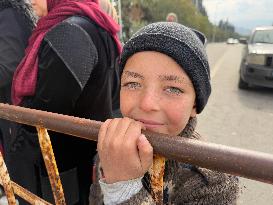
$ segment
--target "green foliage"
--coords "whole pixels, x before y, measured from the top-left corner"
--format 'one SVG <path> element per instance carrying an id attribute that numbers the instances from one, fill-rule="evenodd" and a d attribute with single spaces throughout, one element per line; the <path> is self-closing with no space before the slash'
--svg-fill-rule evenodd
<path id="1" fill-rule="evenodd" d="M 219 26 L 215 27 L 209 20 L 204 7 L 200 7 L 200 12 L 196 9 L 191 0 L 121 0 L 122 8 L 123 29 L 123 33 L 124 41 L 128 40 L 129 37 L 140 28 L 145 25 L 149 23 L 161 21 L 165 21 L 167 14 L 171 12 L 176 13 L 178 18 L 178 22 L 195 29 L 199 30 L 205 34 L 209 40 L 214 39 L 218 41 L 222 41 L 229 37 L 236 37 L 235 30 L 233 26 L 227 22 L 223 22 L 219 23 Z"/>

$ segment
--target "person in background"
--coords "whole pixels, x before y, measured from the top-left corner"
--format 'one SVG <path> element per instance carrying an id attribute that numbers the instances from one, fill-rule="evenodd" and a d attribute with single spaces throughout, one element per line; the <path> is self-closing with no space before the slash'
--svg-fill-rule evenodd
<path id="1" fill-rule="evenodd" d="M 5 103 L 11 103 L 11 99 L 10 97 L 12 77 L 15 70 L 24 55 L 24 49 L 26 48 L 28 39 L 34 26 L 34 21 L 35 19 L 30 7 L 24 0 L 1 0 L 0 5 L 0 62 L 0 102 Z"/>
<path id="2" fill-rule="evenodd" d="M 24 55 L 24 49 L 26 48 L 28 39 L 34 26 L 34 21 L 35 19 L 28 4 L 23 0 L 2 0 L 0 3 L 0 61 L 0 103 L 7 103 L 11 104 L 11 86 L 13 74 L 17 66 L 23 57 Z M 0 137 L 1 135 L 1 128 L 4 129 L 5 125 L 5 121 L 0 119 Z"/>
<path id="3" fill-rule="evenodd" d="M 176 14 L 171 12 L 172 13 L 168 13 L 166 19 L 167 22 L 178 22 L 178 18 Z"/>
<path id="4" fill-rule="evenodd" d="M 12 101 L 14 105 L 85 118 L 102 121 L 112 117 L 113 110 L 119 109 L 119 72 L 117 64 L 121 50 L 121 45 L 117 35 L 119 31 L 119 26 L 110 15 L 101 9 L 98 0 L 31 0 L 32 7 L 39 19 L 35 28 L 29 40 L 29 46 L 26 50 L 26 54 L 17 68 L 13 77 L 12 90 Z M 93 158 L 96 152 L 96 142 L 86 140 L 59 133 L 49 132 L 54 153 L 63 186 L 66 204 L 70 205 L 74 204 L 83 205 L 88 204 L 89 189 L 91 185 Z M 10 130 L 6 135 L 13 140 L 9 147 L 5 157 L 11 178 L 16 182 L 30 191 L 53 203 L 53 198 L 48 177 L 41 154 L 35 127 L 25 126 L 21 124 L 11 123 Z M 22 199 L 19 205 L 26 204 Z"/>
<path id="5" fill-rule="evenodd" d="M 120 21 L 118 20 L 118 16 L 117 12 L 112 3 L 108 0 L 99 0 L 100 7 L 103 9 L 101 10 L 103 10 L 113 18 L 115 22 L 116 22 Z"/>
<path id="6" fill-rule="evenodd" d="M 0 103 L 6 103 L 11 104 L 11 86 L 13 74 L 17 66 L 23 57 L 24 55 L 24 49 L 26 48 L 28 39 L 34 26 L 35 18 L 33 14 L 29 5 L 23 0 L 1 0 L 0 3 L 0 69 Z M 4 152 L 4 147 L 10 142 L 10 138 L 3 138 L 3 133 L 8 132 L 7 125 L 10 122 L 0 119 L 0 150 L 3 156 Z M 3 204 L 6 200 L 3 189 L 0 195 L 0 203 Z"/>
<path id="7" fill-rule="evenodd" d="M 120 107 L 123 118 L 109 119 L 101 126 L 98 137 L 98 158 L 96 162 L 96 182 L 91 185 L 90 194 L 90 205 L 113 204 L 131 205 L 164 204 L 213 205 L 232 205 L 236 204 L 239 190 L 237 177 L 213 171 L 189 164 L 182 163 L 174 160 L 165 159 L 153 153 L 153 148 L 141 130 L 146 130 L 166 134 L 172 136 L 178 136 L 197 140 L 201 140 L 201 136 L 195 131 L 197 115 L 201 113 L 205 107 L 211 92 L 210 75 L 210 70 L 204 46 L 205 37 L 202 33 L 177 23 L 169 22 L 160 22 L 148 25 L 138 31 L 124 46 L 121 58 L 120 66 L 122 70 L 121 75 Z M 161 185 L 161 189 L 154 189 L 154 184 Z"/>

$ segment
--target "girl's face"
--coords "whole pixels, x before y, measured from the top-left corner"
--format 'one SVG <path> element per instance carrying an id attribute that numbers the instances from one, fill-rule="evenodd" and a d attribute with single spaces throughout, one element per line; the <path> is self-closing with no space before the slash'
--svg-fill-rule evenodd
<path id="1" fill-rule="evenodd" d="M 34 11 L 37 16 L 40 17 L 46 16 L 48 14 L 47 5 L 47 0 L 31 0 L 31 4 Z"/>
<path id="2" fill-rule="evenodd" d="M 170 57 L 161 53 L 152 51 L 146 51 L 137 53 L 130 57 L 127 61 L 121 79 L 121 90 L 120 95 L 121 111 L 124 117 L 128 117 L 143 122 L 147 130 L 172 135 L 178 135 L 185 127 L 190 117 L 196 116 L 195 101 L 195 92 L 192 82 L 182 68 Z"/>

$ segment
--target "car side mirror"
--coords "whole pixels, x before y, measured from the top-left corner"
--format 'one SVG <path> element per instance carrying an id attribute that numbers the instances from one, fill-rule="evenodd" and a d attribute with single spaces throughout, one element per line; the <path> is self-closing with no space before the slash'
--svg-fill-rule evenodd
<path id="1" fill-rule="evenodd" d="M 245 38 L 240 38 L 239 41 L 241 44 L 247 44 L 247 39 Z"/>

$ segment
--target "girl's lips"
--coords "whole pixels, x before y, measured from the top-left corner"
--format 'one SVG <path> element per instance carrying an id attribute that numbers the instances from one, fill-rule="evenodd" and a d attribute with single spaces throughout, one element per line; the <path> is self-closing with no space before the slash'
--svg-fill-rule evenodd
<path id="1" fill-rule="evenodd" d="M 136 121 L 139 121 L 143 123 L 146 128 L 156 128 L 165 124 L 157 122 L 156 121 L 148 120 L 139 119 Z"/>

